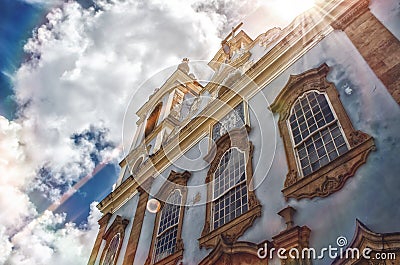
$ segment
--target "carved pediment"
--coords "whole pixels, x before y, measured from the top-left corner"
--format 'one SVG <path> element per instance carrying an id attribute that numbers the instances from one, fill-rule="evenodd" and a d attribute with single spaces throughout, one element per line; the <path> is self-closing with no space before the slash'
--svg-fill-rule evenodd
<path id="1" fill-rule="evenodd" d="M 165 202 L 167 198 L 172 191 L 176 189 L 178 189 L 182 191 L 186 191 L 187 189 L 186 184 L 191 175 L 191 173 L 187 171 L 181 172 L 176 172 L 172 170 L 171 171 L 169 177 L 166 179 L 163 185 L 160 189 L 155 196 L 158 200 Z M 161 177 L 163 176 L 158 176 Z"/>
<path id="2" fill-rule="evenodd" d="M 125 231 L 125 229 L 129 222 L 129 220 L 125 219 L 124 220 L 121 216 L 117 215 L 115 219 L 106 232 L 103 236 L 103 239 L 108 240 L 109 238 L 114 236 L 115 234 L 120 233 L 123 235 Z"/>
<path id="3" fill-rule="evenodd" d="M 198 264 L 201 265 L 232 264 L 230 265 L 239 264 L 268 264 L 268 262 L 257 257 L 257 252 L 262 244 L 256 244 L 249 242 L 238 242 L 232 243 L 226 240 L 224 237 L 220 236 L 217 244 L 211 253 Z M 270 244 L 267 241 L 266 244 Z"/>
<path id="4" fill-rule="evenodd" d="M 356 265 L 366 264 L 370 265 L 381 264 L 378 262 L 386 262 L 382 264 L 400 264 L 400 232 L 388 233 L 379 233 L 375 232 L 370 229 L 358 219 L 356 219 L 356 227 L 354 235 L 352 241 L 348 245 L 346 249 L 358 249 L 361 254 L 360 259 L 352 258 L 338 258 L 333 261 L 332 265 L 343 265 L 358 264 Z M 394 259 L 390 259 L 384 260 L 378 260 L 373 257 L 377 253 L 387 253 L 394 253 Z M 367 248 L 371 249 L 371 252 L 367 255 L 372 258 L 367 258 L 362 256 L 362 251 Z"/>

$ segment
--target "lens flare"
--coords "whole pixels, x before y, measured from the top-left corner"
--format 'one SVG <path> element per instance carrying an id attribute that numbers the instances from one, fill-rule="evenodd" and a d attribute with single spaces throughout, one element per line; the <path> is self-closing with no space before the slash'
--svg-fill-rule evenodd
<path id="1" fill-rule="evenodd" d="M 156 213 L 160 210 L 161 206 L 160 202 L 156 199 L 153 198 L 151 199 L 147 202 L 147 210 L 151 213 Z"/>
<path id="2" fill-rule="evenodd" d="M 298 15 L 309 9 L 313 7 L 315 3 L 315 0 L 273 0 L 269 5 L 277 12 L 283 17 L 287 19 L 292 19 Z"/>

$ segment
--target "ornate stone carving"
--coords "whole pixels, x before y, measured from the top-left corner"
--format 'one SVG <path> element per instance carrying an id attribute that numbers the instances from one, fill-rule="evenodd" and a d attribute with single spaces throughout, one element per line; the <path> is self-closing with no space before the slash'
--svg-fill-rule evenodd
<path id="1" fill-rule="evenodd" d="M 274 102 L 270 107 L 271 110 L 280 114 L 278 125 L 284 144 L 289 170 L 284 183 L 284 187 L 282 191 L 286 199 L 291 198 L 301 199 L 302 198 L 325 197 L 341 189 L 344 185 L 347 179 L 353 176 L 358 168 L 366 162 L 366 159 L 370 151 L 375 149 L 374 143 L 372 137 L 365 133 L 354 129 L 348 116 L 340 101 L 338 92 L 334 85 L 325 79 L 330 69 L 325 63 L 318 68 L 312 69 L 298 75 L 291 75 L 288 82 L 279 94 Z M 297 165 L 298 163 L 291 139 L 291 132 L 288 127 L 287 122 L 292 106 L 296 100 L 306 92 L 311 90 L 315 90 L 325 94 L 328 98 L 343 130 L 344 136 L 348 141 L 350 146 L 348 151 L 305 177 L 302 178 Z"/>
<path id="2" fill-rule="evenodd" d="M 358 147 L 350 150 L 343 156 L 333 161 L 320 171 L 300 180 L 290 187 L 283 189 L 283 193 L 288 197 L 293 197 L 298 199 L 303 198 L 326 197 L 342 188 L 347 180 L 352 177 L 360 166 L 365 163 L 369 153 L 375 148 L 372 137 L 370 137 Z M 305 185 L 309 189 L 298 188 Z"/>
<path id="3" fill-rule="evenodd" d="M 228 241 L 232 243 L 236 242 L 239 237 L 252 225 L 256 218 L 261 216 L 261 206 L 257 205 L 246 213 L 240 216 L 228 223 L 208 233 L 206 233 L 199 239 L 200 247 L 204 247 L 207 249 L 215 247 L 221 237 Z"/>
<path id="4" fill-rule="evenodd" d="M 184 244 L 182 239 L 180 238 L 178 238 L 176 242 L 176 249 L 177 251 L 185 249 L 184 248 Z"/>
<path id="5" fill-rule="evenodd" d="M 188 74 L 190 69 L 189 66 L 189 59 L 187 58 L 183 58 L 182 63 L 181 62 L 178 66 L 178 69 L 182 71 L 187 74 Z"/>
<path id="6" fill-rule="evenodd" d="M 324 181 L 319 188 L 315 191 L 320 197 L 324 197 L 330 194 L 334 191 L 338 189 L 341 185 L 343 181 L 344 177 L 343 175 L 340 175 L 336 177 L 331 177 L 327 176 Z"/>
<path id="7" fill-rule="evenodd" d="M 348 244 L 347 249 L 358 249 L 361 254 L 363 253 L 364 249 L 368 247 L 368 248 L 373 251 L 368 254 L 372 259 L 366 259 L 362 256 L 357 260 L 350 258 L 342 257 L 344 258 L 337 257 L 332 263 L 332 265 L 341 265 L 360 264 L 360 265 L 373 264 L 374 265 L 379 264 L 379 261 L 385 261 L 384 265 L 385 264 L 400 264 L 400 232 L 384 233 L 378 233 L 371 230 L 364 224 L 360 220 L 356 219 L 356 228 L 354 236 L 352 241 Z M 373 259 L 375 253 L 394 253 L 396 259 L 386 260 Z M 374 262 L 378 261 L 378 263 Z"/>
<path id="8" fill-rule="evenodd" d="M 235 128 L 240 128 L 244 126 L 245 124 L 244 112 L 244 108 L 243 104 L 245 103 L 241 103 L 237 106 L 230 112 L 218 122 L 213 126 L 212 135 L 212 139 L 215 141 L 220 137 L 231 130 Z"/>
<path id="9" fill-rule="evenodd" d="M 124 220 L 121 216 L 117 215 L 115 219 L 107 231 L 103 236 L 103 239 L 107 240 L 111 238 L 117 233 L 121 233 L 121 235 L 124 233 L 125 229 L 129 222 L 129 220 L 125 219 Z"/>
<path id="10" fill-rule="evenodd" d="M 260 205 L 260 203 L 258 199 L 256 197 L 254 193 L 255 192 L 251 192 L 250 194 L 249 192 L 249 198 L 248 200 L 249 208 L 253 208 L 259 205 Z"/>
<path id="11" fill-rule="evenodd" d="M 350 133 L 350 142 L 351 146 L 356 146 L 364 142 L 368 139 L 369 135 L 361 131 L 357 130 Z"/>
<path id="12" fill-rule="evenodd" d="M 259 45 L 265 48 L 267 48 L 275 42 L 282 33 L 282 30 L 279 28 L 275 27 L 271 29 L 270 29 L 261 36 L 259 41 Z"/>
<path id="13" fill-rule="evenodd" d="M 214 248 L 207 257 L 206 257 L 198 264 L 203 265 L 214 265 L 229 264 L 233 265 L 246 264 L 266 264 L 264 260 L 258 258 L 257 253 L 260 245 L 270 245 L 270 242 L 266 241 L 259 244 L 255 244 L 250 242 L 233 242 L 226 237 L 220 236 Z"/>
<path id="14" fill-rule="evenodd" d="M 286 175 L 286 179 L 284 185 L 285 188 L 292 185 L 298 181 L 298 174 L 296 170 L 290 170 L 288 174 Z"/>
<path id="15" fill-rule="evenodd" d="M 230 65 L 233 67 L 238 69 L 243 65 L 250 59 L 251 55 L 250 51 L 244 50 L 246 49 L 240 49 L 234 56 L 238 58 L 234 58 L 231 62 L 230 60 Z"/>

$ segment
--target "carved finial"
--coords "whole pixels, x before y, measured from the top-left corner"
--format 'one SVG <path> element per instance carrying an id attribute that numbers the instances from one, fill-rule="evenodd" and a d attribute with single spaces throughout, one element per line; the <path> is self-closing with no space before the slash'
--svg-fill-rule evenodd
<path id="1" fill-rule="evenodd" d="M 286 230 L 287 230 L 293 227 L 294 225 L 293 217 L 296 211 L 293 207 L 289 206 L 287 206 L 287 207 L 283 209 L 279 212 L 277 213 L 282 217 L 283 217 L 287 226 Z"/>

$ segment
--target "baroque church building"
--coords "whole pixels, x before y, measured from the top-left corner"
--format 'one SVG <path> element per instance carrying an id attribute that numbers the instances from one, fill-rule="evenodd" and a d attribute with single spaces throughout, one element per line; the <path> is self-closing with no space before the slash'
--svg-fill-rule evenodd
<path id="1" fill-rule="evenodd" d="M 318 0 L 314 7 L 298 17 L 284 29 L 273 28 L 253 39 L 237 26 L 222 42 L 221 48 L 207 65 L 210 76 L 207 82 L 196 78 L 196 67 L 186 58 L 137 111 L 137 129 L 130 150 L 120 163 L 121 173 L 114 190 L 97 205 L 103 215 L 99 222 L 99 230 L 88 264 L 92 265 L 193 264 L 359 264 L 400 264 L 400 162 L 399 158 L 400 130 L 400 33 L 394 29 L 396 25 L 384 24 L 385 11 L 377 12 L 369 0 Z"/>

